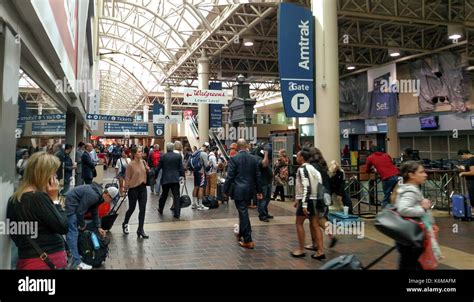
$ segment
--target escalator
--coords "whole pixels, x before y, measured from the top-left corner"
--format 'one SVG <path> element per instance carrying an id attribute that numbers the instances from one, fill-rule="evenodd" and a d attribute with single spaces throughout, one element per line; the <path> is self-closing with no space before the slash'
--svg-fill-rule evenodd
<path id="1" fill-rule="evenodd" d="M 186 124 L 186 135 L 191 146 L 196 146 L 200 147 L 199 140 L 199 134 L 197 122 L 193 116 L 185 120 Z M 228 163 L 229 157 L 222 143 L 218 137 L 218 133 L 211 128 L 209 131 L 209 142 L 213 142 L 218 148 L 220 153 Z"/>

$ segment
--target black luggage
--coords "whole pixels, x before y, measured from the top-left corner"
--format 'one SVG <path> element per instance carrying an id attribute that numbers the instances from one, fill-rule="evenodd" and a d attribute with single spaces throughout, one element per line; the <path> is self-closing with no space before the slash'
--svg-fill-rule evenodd
<path id="1" fill-rule="evenodd" d="M 94 246 L 92 237 L 93 233 L 87 230 L 79 233 L 78 242 L 78 249 L 79 253 L 82 257 L 83 262 L 96 268 L 101 266 L 108 256 L 108 246 L 110 242 L 110 239 L 106 237 L 101 238 L 98 234 L 96 236 L 99 242 L 99 248 L 96 249 Z"/>
<path id="2" fill-rule="evenodd" d="M 116 204 L 115 204 L 108 214 L 102 217 L 101 222 L 101 228 L 105 230 L 109 230 L 112 228 L 115 221 L 118 216 L 118 211 L 123 203 L 127 197 L 128 193 L 128 191 L 127 191 L 120 201 Z"/>
<path id="3" fill-rule="evenodd" d="M 183 188 L 181 192 L 179 200 L 181 207 L 181 208 L 185 208 L 190 206 L 191 204 L 191 199 L 189 196 L 189 194 L 187 188 L 186 183 L 187 182 L 183 181 Z M 183 191 L 186 191 L 186 195 L 182 194 L 185 192 Z"/>
<path id="4" fill-rule="evenodd" d="M 217 199 L 222 202 L 227 202 L 228 204 L 229 198 L 230 197 L 226 196 L 224 197 L 223 191 L 224 187 L 224 183 L 218 183 L 217 188 Z"/>
<path id="5" fill-rule="evenodd" d="M 383 254 L 373 261 L 366 266 L 362 266 L 362 264 L 356 255 L 343 255 L 333 259 L 329 261 L 319 268 L 322 270 L 367 270 L 376 264 L 384 258 L 394 250 L 397 246 L 393 246 Z"/>
<path id="6" fill-rule="evenodd" d="M 213 196 L 207 196 L 202 198 L 202 204 L 210 209 L 218 208 L 219 207 L 219 203 L 217 198 Z"/>
<path id="7" fill-rule="evenodd" d="M 118 179 L 115 177 L 113 178 L 111 183 L 107 183 L 105 186 L 105 190 L 106 189 L 110 187 L 114 187 L 118 189 L 119 189 Z M 118 182 L 115 182 L 116 181 Z"/>

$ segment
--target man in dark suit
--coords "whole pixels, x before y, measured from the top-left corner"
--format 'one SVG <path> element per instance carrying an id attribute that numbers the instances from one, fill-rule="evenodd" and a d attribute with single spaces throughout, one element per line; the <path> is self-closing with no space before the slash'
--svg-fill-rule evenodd
<path id="1" fill-rule="evenodd" d="M 87 143 L 85 147 L 85 152 L 83 152 L 82 157 L 82 176 L 85 184 L 92 184 L 93 179 L 96 174 L 95 169 L 95 164 L 92 160 L 90 153 L 93 149 L 93 148 L 92 144 L 88 143 Z"/>
<path id="2" fill-rule="evenodd" d="M 179 189 L 179 185 L 180 179 L 184 179 L 184 171 L 182 163 L 182 158 L 180 154 L 173 152 L 174 148 L 174 143 L 167 143 L 166 146 L 167 153 L 161 156 L 158 166 L 155 170 L 156 177 L 162 168 L 163 170 L 161 180 L 162 188 L 162 192 L 161 196 L 159 200 L 159 206 L 158 210 L 161 215 L 166 202 L 169 191 L 171 189 L 173 197 L 174 218 L 180 219 L 180 214 L 181 206 L 179 200 L 180 196 Z"/>
<path id="3" fill-rule="evenodd" d="M 230 158 L 228 174 L 224 186 L 224 193 L 231 196 L 235 200 L 235 204 L 239 214 L 239 233 L 236 234 L 239 241 L 239 245 L 245 248 L 253 249 L 256 245 L 252 240 L 251 233 L 251 226 L 248 211 L 248 206 L 251 200 L 256 194 L 259 201 L 263 198 L 263 194 L 260 177 L 259 159 L 249 153 L 247 142 L 243 139 L 239 139 L 237 142 L 238 154 Z M 243 236 L 243 241 L 241 240 Z"/>

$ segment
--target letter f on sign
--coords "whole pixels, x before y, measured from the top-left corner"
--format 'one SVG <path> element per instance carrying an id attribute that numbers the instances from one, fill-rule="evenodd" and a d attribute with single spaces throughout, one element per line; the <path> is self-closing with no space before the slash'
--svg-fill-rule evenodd
<path id="1" fill-rule="evenodd" d="M 301 96 L 300 95 L 297 99 L 297 109 L 300 110 L 301 110 L 301 105 L 305 104 L 305 97 Z"/>

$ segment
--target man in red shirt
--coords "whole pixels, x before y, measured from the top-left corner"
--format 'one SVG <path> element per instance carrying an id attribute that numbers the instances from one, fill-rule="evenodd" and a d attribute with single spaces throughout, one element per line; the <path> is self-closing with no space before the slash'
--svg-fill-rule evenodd
<path id="1" fill-rule="evenodd" d="M 389 155 L 382 151 L 383 149 L 374 145 L 371 149 L 372 154 L 367 158 L 366 163 L 366 171 L 370 172 L 373 166 L 379 174 L 382 181 L 383 188 L 384 194 L 383 204 L 384 208 L 389 202 L 391 193 L 398 181 L 399 170 L 393 163 L 392 159 Z"/>
<path id="2" fill-rule="evenodd" d="M 158 144 L 153 145 L 153 151 L 149 152 L 148 159 L 148 164 L 153 171 L 155 171 L 159 164 L 161 155 L 160 148 Z M 150 187 L 152 193 L 154 193 L 159 196 L 161 186 L 160 188 L 161 173 L 159 174 L 158 174 L 154 185 Z"/>

